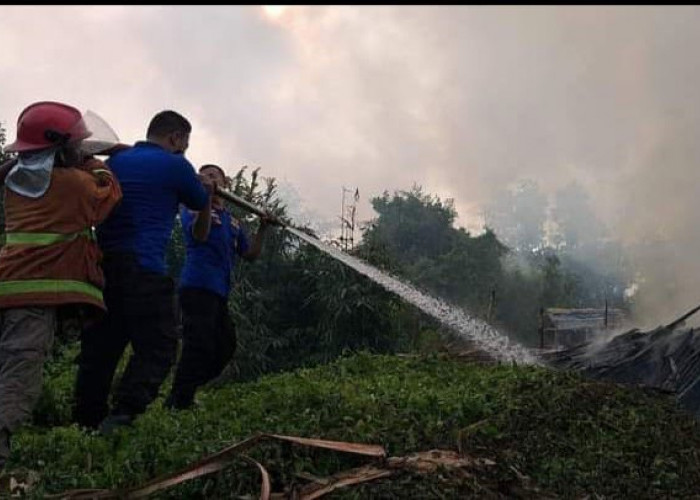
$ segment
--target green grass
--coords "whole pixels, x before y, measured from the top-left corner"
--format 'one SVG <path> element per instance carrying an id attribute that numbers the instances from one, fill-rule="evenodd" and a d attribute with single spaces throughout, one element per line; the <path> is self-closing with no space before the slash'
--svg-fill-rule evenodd
<path id="1" fill-rule="evenodd" d="M 631 498 L 686 497 L 694 494 L 700 481 L 700 432 L 694 419 L 676 409 L 674 399 L 654 392 L 583 380 L 577 375 L 532 367 L 467 365 L 437 356 L 412 359 L 360 354 L 320 367 L 265 377 L 256 382 L 235 384 L 205 391 L 199 396 L 200 407 L 192 411 L 172 412 L 161 408 L 159 399 L 134 427 L 107 438 L 84 432 L 73 426 L 25 428 L 13 440 L 13 464 L 38 470 L 43 480 L 36 494 L 75 488 L 107 488 L 131 486 L 177 469 L 210 453 L 260 432 L 379 444 L 393 457 L 436 448 L 457 450 L 496 461 L 496 466 L 467 475 L 443 473 L 425 477 L 404 473 L 390 479 L 337 491 L 330 498 L 426 498 L 512 495 L 524 476 L 544 492 L 565 498 L 589 494 Z M 366 458 L 269 442 L 249 452 L 265 465 L 272 475 L 274 492 L 299 482 L 295 474 L 302 471 L 321 477 L 369 462 Z M 213 477 L 191 481 L 162 495 L 177 498 L 229 498 L 233 494 L 257 494 L 259 478 L 254 468 L 235 461 L 230 469 Z M 52 421 L 65 423 L 65 409 L 70 400 L 69 365 L 63 358 L 64 369 L 55 381 L 47 380 L 46 410 L 52 401 L 59 402 Z"/>

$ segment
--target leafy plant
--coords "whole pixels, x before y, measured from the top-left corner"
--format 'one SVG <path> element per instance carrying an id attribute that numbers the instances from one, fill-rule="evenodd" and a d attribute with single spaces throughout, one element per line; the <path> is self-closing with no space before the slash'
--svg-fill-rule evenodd
<path id="1" fill-rule="evenodd" d="M 341 358 L 327 365 L 260 377 L 256 382 L 227 384 L 204 391 L 195 410 L 178 412 L 166 410 L 158 402 L 131 427 L 106 438 L 69 426 L 25 428 L 15 436 L 11 467 L 23 466 L 39 471 L 42 482 L 35 496 L 76 488 L 108 488 L 133 486 L 191 463 L 206 455 L 260 432 L 379 444 L 393 457 L 434 449 L 460 450 L 465 456 L 493 461 L 491 467 L 469 469 L 470 480 L 449 475 L 413 476 L 409 474 L 337 493 L 343 498 L 378 496 L 437 498 L 451 495 L 512 496 L 529 480 L 541 490 L 568 498 L 590 496 L 649 498 L 693 496 L 700 481 L 699 457 L 695 451 L 700 444 L 700 430 L 695 419 L 677 409 L 672 397 L 654 392 L 583 380 L 580 376 L 536 367 L 465 364 L 438 355 L 410 358 L 362 353 Z M 355 456 L 272 443 L 250 450 L 250 454 L 270 471 L 276 492 L 299 482 L 299 472 L 322 477 L 368 462 Z M 171 498 L 196 497 L 219 498 L 257 494 L 259 480 L 255 469 L 235 461 L 225 471 L 209 477 L 190 481 L 159 496 Z"/>

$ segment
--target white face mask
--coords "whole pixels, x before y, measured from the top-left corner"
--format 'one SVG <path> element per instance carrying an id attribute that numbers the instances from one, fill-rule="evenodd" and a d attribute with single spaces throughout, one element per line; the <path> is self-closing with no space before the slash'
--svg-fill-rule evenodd
<path id="1" fill-rule="evenodd" d="M 34 153 L 22 154 L 16 166 L 11 169 L 7 176 L 5 183 L 7 187 L 18 194 L 32 198 L 37 198 L 42 196 L 46 191 L 50 185 L 52 170 L 54 165 L 56 150 L 53 148 Z"/>

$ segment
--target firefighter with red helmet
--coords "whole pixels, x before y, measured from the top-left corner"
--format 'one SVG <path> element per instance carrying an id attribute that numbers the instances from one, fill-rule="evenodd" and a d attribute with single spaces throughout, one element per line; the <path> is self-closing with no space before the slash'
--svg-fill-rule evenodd
<path id="1" fill-rule="evenodd" d="M 18 426 L 30 418 L 41 391 L 43 365 L 54 338 L 57 315 L 60 311 L 79 309 L 90 317 L 105 310 L 102 293 L 104 278 L 100 264 L 101 254 L 94 237 L 95 226 L 104 220 L 122 196 L 119 184 L 105 164 L 97 159 L 84 157 L 80 147 L 83 140 L 91 135 L 79 110 L 62 103 L 45 101 L 31 104 L 19 115 L 16 141 L 7 147 L 5 151 L 18 153 L 18 161 L 5 173 L 4 200 L 6 235 L 5 244 L 0 251 L 0 471 L 10 456 L 10 437 Z"/>

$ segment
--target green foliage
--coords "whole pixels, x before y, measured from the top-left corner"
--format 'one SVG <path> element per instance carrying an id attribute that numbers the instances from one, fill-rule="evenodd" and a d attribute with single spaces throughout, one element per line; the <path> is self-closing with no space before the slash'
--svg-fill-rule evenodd
<path id="1" fill-rule="evenodd" d="M 73 401 L 73 391 L 77 369 L 76 358 L 79 352 L 79 344 L 74 341 L 65 343 L 57 342 L 53 353 L 52 360 L 45 365 L 43 377 L 44 381 L 41 394 L 38 402 L 33 411 L 33 421 L 35 425 L 44 426 L 67 425 L 71 424 Z"/>
<path id="2" fill-rule="evenodd" d="M 556 374 L 538 368 L 464 366 L 435 356 L 413 360 L 371 354 L 413 350 L 437 353 L 444 347 L 440 325 L 360 274 L 276 228 L 268 233 L 261 258 L 253 264 L 237 262 L 228 304 L 238 332 L 238 352 L 222 377 L 201 393 L 199 409 L 177 413 L 164 410 L 158 401 L 135 425 L 106 439 L 69 426 L 78 349 L 75 332 L 59 336 L 51 362 L 46 366 L 44 390 L 34 413 L 34 427 L 21 431 L 14 441 L 13 464 L 38 469 L 44 477 L 40 493 L 78 487 L 110 487 L 135 485 L 261 431 L 383 444 L 394 456 L 432 448 L 461 448 L 496 461 L 497 466 L 488 475 L 469 480 L 414 477 L 410 474 L 339 493 L 348 498 L 413 495 L 422 498 L 492 494 L 501 485 L 516 481 L 521 473 L 534 478 L 543 488 L 568 497 L 597 494 L 611 496 L 648 497 L 690 494 L 700 479 L 696 453 L 700 438 L 694 422 L 676 411 L 670 400 L 650 393 L 585 382 L 571 374 Z M 372 264 L 408 280 L 482 318 L 489 316 L 527 344 L 535 344 L 538 308 L 599 306 L 601 299 L 620 293 L 618 276 L 597 274 L 579 258 L 588 249 L 572 227 L 561 233 L 575 243 L 556 251 L 542 246 L 542 197 L 535 184 L 525 183 L 508 198 L 525 222 L 510 228 L 513 239 L 508 249 L 490 229 L 477 237 L 453 225 L 457 215 L 452 202 L 427 194 L 418 186 L 371 200 L 378 215 L 365 229 L 363 241 L 353 253 Z M 358 464 L 358 458 L 269 444 L 250 453 L 269 467 L 278 486 L 291 484 L 300 470 L 323 476 Z M 256 472 L 235 461 L 226 472 L 179 487 L 163 497 L 226 497 L 256 491 Z M 245 167 L 228 180 L 228 189 L 286 220 L 286 207 L 278 197 L 276 181 Z M 166 258 L 172 278 L 178 279 L 186 255 L 181 226 L 177 220 Z M 257 219 L 234 205 L 228 206 L 251 236 L 257 229 Z M 595 247 L 615 262 L 614 246 Z M 559 218 L 562 228 L 575 219 L 570 214 Z M 0 147 L 5 143 L 4 130 L 0 125 Z M 269 373 L 304 368 L 272 377 Z M 129 356 L 127 352 L 121 361 L 118 375 Z"/>
<path id="3" fill-rule="evenodd" d="M 501 271 L 500 260 L 507 250 L 490 230 L 475 238 L 462 229 L 455 229 L 453 225 L 456 215 L 452 201 L 442 202 L 439 198 L 422 193 L 422 188 L 414 186 L 411 191 L 398 191 L 391 198 L 386 191 L 382 197 L 373 198 L 372 203 L 379 215 L 364 232 L 363 241 L 358 250 L 359 255 L 371 263 L 401 276 L 439 296 L 471 311 L 484 311 L 488 303 L 489 293 L 498 281 Z"/>
<path id="4" fill-rule="evenodd" d="M 392 352 L 411 340 L 405 337 L 400 320 L 395 321 L 405 307 L 398 299 L 360 275 L 313 248 L 302 246 L 286 255 L 267 250 L 267 256 L 256 264 L 243 266 L 236 272 L 236 284 L 230 300 L 232 315 L 238 327 L 239 351 L 231 368 L 238 378 L 247 379 L 268 371 L 274 371 L 329 361 L 347 350 L 370 349 L 376 352 Z"/>
<path id="5" fill-rule="evenodd" d="M 455 235 L 451 230 L 456 214 L 452 200 L 442 201 L 437 197 L 423 193 L 421 186 L 415 186 L 409 191 L 400 191 L 391 196 L 385 191 L 382 196 L 373 198 L 372 205 L 378 214 L 377 222 L 364 232 L 363 237 L 366 245 L 371 247 L 376 242 L 387 242 L 388 257 L 403 265 L 414 262 L 420 258 L 435 258 L 448 252 L 453 248 Z"/>
<path id="6" fill-rule="evenodd" d="M 137 485 L 157 475 L 176 470 L 208 454 L 260 432 L 379 444 L 393 457 L 431 449 L 461 449 L 470 456 L 490 458 L 496 464 L 487 471 L 474 471 L 471 482 L 405 475 L 337 493 L 346 499 L 379 496 L 434 498 L 494 493 L 519 480 L 519 474 L 531 477 L 542 490 L 569 498 L 590 495 L 636 498 L 681 497 L 693 494 L 700 481 L 700 464 L 695 450 L 700 444 L 700 430 L 693 418 L 677 410 L 671 396 L 582 380 L 579 376 L 532 367 L 463 364 L 436 356 L 411 359 L 359 353 L 324 366 L 260 378 L 257 382 L 229 384 L 219 389 L 205 391 L 196 410 L 171 413 L 157 404 L 130 428 L 104 438 L 66 425 L 52 429 L 26 428 L 15 436 L 11 466 L 22 466 L 38 470 L 43 480 L 37 495 L 73 488 L 111 488 Z M 276 491 L 294 482 L 299 471 L 322 477 L 369 461 L 354 456 L 272 443 L 251 450 L 250 455 L 269 468 Z M 256 493 L 259 479 L 254 469 L 237 460 L 223 473 L 189 482 L 159 496 L 171 498 L 223 498 Z"/>
<path id="7" fill-rule="evenodd" d="M 40 427 L 61 426 L 71 425 L 74 400 L 74 387 L 78 368 L 77 361 L 80 349 L 78 324 L 61 322 L 49 358 L 44 366 L 42 392 L 36 405 L 33 410 L 33 424 Z M 133 352 L 131 346 L 127 346 L 117 366 L 112 384 L 113 389 L 116 388 Z M 161 388 L 161 393 L 165 394 L 169 389 L 172 378 L 171 373 Z"/>
<path id="8" fill-rule="evenodd" d="M 391 196 L 386 192 L 380 197 L 372 199 L 372 203 L 379 215 L 364 231 L 363 241 L 358 250 L 359 255 L 376 266 L 392 272 L 474 314 L 483 318 L 487 317 L 492 291 L 503 289 L 504 275 L 502 260 L 508 250 L 490 230 L 475 238 L 462 229 L 453 226 L 456 215 L 451 199 L 443 203 L 439 198 L 425 194 L 420 187 L 414 186 L 411 191 L 400 191 Z M 514 325 L 522 318 L 515 318 Z M 533 318 L 537 319 L 536 310 Z"/>
<path id="9" fill-rule="evenodd" d="M 374 265 L 389 271 L 483 319 L 490 320 L 526 345 L 536 346 L 539 308 L 558 307 L 602 307 L 606 299 L 612 304 L 622 303 L 623 275 L 614 264 L 619 263 L 619 254 L 611 244 L 592 246 L 580 245 L 560 250 L 545 246 L 543 227 L 545 217 L 546 199 L 534 182 L 525 182 L 513 191 L 505 192 L 506 200 L 495 200 L 490 206 L 487 219 L 496 225 L 511 246 L 506 247 L 491 229 L 476 237 L 453 225 L 457 214 L 450 199 L 443 203 L 439 198 L 424 193 L 420 187 L 415 186 L 409 191 L 399 191 L 390 196 L 387 192 L 371 201 L 379 216 L 365 228 L 363 241 L 358 250 L 360 256 Z M 595 270 L 583 257 L 584 250 L 593 261 L 610 263 L 605 274 Z"/>

